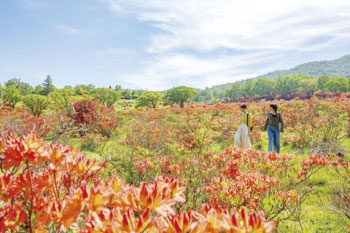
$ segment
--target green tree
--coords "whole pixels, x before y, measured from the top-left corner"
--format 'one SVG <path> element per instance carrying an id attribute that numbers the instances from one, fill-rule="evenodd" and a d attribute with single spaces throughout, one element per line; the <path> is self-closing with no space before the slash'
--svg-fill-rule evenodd
<path id="1" fill-rule="evenodd" d="M 302 93 L 304 93 L 308 95 L 312 95 L 318 90 L 318 86 L 317 79 L 313 78 L 309 79 L 304 79 L 300 81 L 299 86 L 300 84 L 299 91 Z"/>
<path id="2" fill-rule="evenodd" d="M 293 94 L 297 93 L 300 85 L 299 86 L 299 81 L 302 79 L 298 76 L 285 76 L 287 77 L 277 79 L 276 88 L 276 94 L 283 94 L 281 95 L 288 94 Z"/>
<path id="3" fill-rule="evenodd" d="M 21 82 L 19 85 L 19 90 L 21 95 L 24 96 L 31 94 L 34 92 L 34 88 L 29 84 L 24 82 Z"/>
<path id="4" fill-rule="evenodd" d="M 344 77 L 334 77 L 336 78 L 332 78 L 326 82 L 325 87 L 326 91 L 331 92 L 338 93 L 342 92 L 346 92 L 348 89 L 348 82 L 346 78 Z"/>
<path id="5" fill-rule="evenodd" d="M 1 84 L 0 82 L 0 110 L 4 105 L 5 104 L 6 104 L 5 100 L 6 101 L 3 97 L 3 94 L 5 89 Z"/>
<path id="6" fill-rule="evenodd" d="M 255 96 L 256 94 L 255 92 L 254 94 L 255 81 L 251 79 L 249 79 L 245 81 L 243 87 L 243 95 L 246 96 Z"/>
<path id="7" fill-rule="evenodd" d="M 1 96 L 2 100 L 1 103 L 1 107 L 3 104 L 7 104 L 13 108 L 15 108 L 16 104 L 21 101 L 21 95 L 19 91 L 19 86 L 14 84 L 10 85 L 7 85 L 6 88 L 1 88 Z"/>
<path id="8" fill-rule="evenodd" d="M 269 95 L 275 93 L 276 81 L 272 79 L 265 78 L 261 78 L 257 80 L 254 86 L 253 92 L 254 92 L 256 96 L 264 96 Z"/>
<path id="9" fill-rule="evenodd" d="M 74 92 L 75 90 L 76 95 L 90 95 L 93 91 L 94 93 L 95 88 L 96 87 L 92 84 L 87 85 L 83 84 L 79 85 L 78 85 L 74 87 Z"/>
<path id="10" fill-rule="evenodd" d="M 243 90 L 242 85 L 240 82 L 235 82 L 232 86 L 232 87 L 227 90 L 225 95 L 230 98 L 233 99 L 237 100 L 238 99 L 242 97 Z"/>
<path id="11" fill-rule="evenodd" d="M 71 112 L 72 110 L 72 100 L 75 93 L 73 89 L 64 88 L 60 89 L 57 89 L 48 95 L 54 105 L 54 107 L 59 109 L 63 109 L 67 112 Z"/>
<path id="12" fill-rule="evenodd" d="M 219 89 L 215 90 L 213 92 L 214 97 L 217 98 L 224 98 L 225 96 L 225 90 Z"/>
<path id="13" fill-rule="evenodd" d="M 330 77 L 325 75 L 323 76 L 321 76 L 317 79 L 318 87 L 321 91 L 325 92 L 326 90 L 326 85 L 325 87 L 326 83 L 330 80 Z"/>
<path id="14" fill-rule="evenodd" d="M 35 94 L 32 94 L 28 95 L 23 98 L 23 102 L 26 106 L 26 110 L 32 113 L 35 117 L 39 117 L 49 106 L 50 102 L 48 97 L 40 95 Z"/>
<path id="15" fill-rule="evenodd" d="M 32 86 L 27 83 L 23 82 L 20 81 L 20 79 L 14 78 L 9 80 L 5 83 L 5 85 L 7 88 L 11 86 L 17 86 L 19 87 L 19 91 L 21 95 L 26 95 L 31 94 L 34 90 Z"/>
<path id="16" fill-rule="evenodd" d="M 4 98 L 4 99 L 8 99 L 8 104 L 13 108 L 15 108 L 16 104 L 21 101 L 22 96 L 21 95 L 18 87 L 13 85 L 14 86 L 10 86 L 5 89 Z"/>
<path id="17" fill-rule="evenodd" d="M 176 104 L 180 104 L 181 109 L 182 108 L 184 107 L 184 103 L 190 100 L 195 96 L 197 95 L 197 92 L 192 88 L 184 86 L 180 86 L 169 89 L 166 93 L 165 98 L 165 99 L 172 103 Z"/>
<path id="18" fill-rule="evenodd" d="M 214 91 L 210 89 L 207 87 L 203 90 L 198 90 L 198 94 L 195 96 L 193 100 L 196 102 L 204 102 L 204 101 L 208 102 L 212 100 L 213 98 L 214 100 Z"/>
<path id="19" fill-rule="evenodd" d="M 33 93 L 39 95 L 41 95 L 44 91 L 43 87 L 41 85 L 37 85 L 34 89 Z"/>
<path id="20" fill-rule="evenodd" d="M 122 90 L 122 96 L 125 97 L 133 95 L 132 94 L 130 90 L 128 89 L 124 89 L 126 90 Z"/>
<path id="21" fill-rule="evenodd" d="M 118 101 L 121 97 L 121 93 L 118 91 L 114 91 L 113 89 L 107 88 L 98 88 L 94 90 L 93 94 L 94 98 L 100 102 L 108 107 L 110 107 Z"/>
<path id="22" fill-rule="evenodd" d="M 133 90 L 132 92 L 132 96 L 135 97 L 139 97 L 146 91 L 144 90 Z"/>
<path id="23" fill-rule="evenodd" d="M 136 108 L 143 107 L 149 107 L 149 106 L 155 109 L 160 101 L 162 100 L 163 96 L 162 94 L 158 92 L 146 91 L 141 96 L 137 98 L 136 103 Z"/>
<path id="24" fill-rule="evenodd" d="M 116 85 L 114 89 L 116 91 L 121 91 L 122 90 L 122 86 L 120 85 Z"/>
<path id="25" fill-rule="evenodd" d="M 50 75 L 48 75 L 44 81 L 44 83 L 42 85 L 43 88 L 42 95 L 48 96 L 49 94 L 55 90 L 55 88 L 53 84 L 53 81 Z"/>
<path id="26" fill-rule="evenodd" d="M 5 87 L 15 86 L 19 86 L 21 82 L 20 79 L 14 78 L 13 78 L 9 80 L 5 83 Z"/>

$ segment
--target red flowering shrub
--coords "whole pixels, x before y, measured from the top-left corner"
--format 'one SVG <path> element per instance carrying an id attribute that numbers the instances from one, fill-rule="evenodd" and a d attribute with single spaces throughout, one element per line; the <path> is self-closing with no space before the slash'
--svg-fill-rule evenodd
<path id="1" fill-rule="evenodd" d="M 188 201 L 185 205 L 194 208 L 207 201 L 214 206 L 218 205 L 225 206 L 230 208 L 235 207 L 239 208 L 245 206 L 251 209 L 264 211 L 268 219 L 280 222 L 287 218 L 293 221 L 297 221 L 300 217 L 300 213 L 299 209 L 305 199 L 313 190 L 312 183 L 310 179 L 312 175 L 322 168 L 329 164 L 322 161 L 323 156 L 312 156 L 301 162 L 300 168 L 293 157 L 285 156 L 278 156 L 274 153 L 266 153 L 255 151 L 245 151 L 228 148 L 223 153 L 215 154 L 208 153 L 200 155 L 196 154 L 172 155 L 153 157 L 149 155 L 150 159 L 137 160 L 135 163 L 136 170 L 140 172 L 140 179 L 135 178 L 135 180 L 146 179 L 151 179 L 157 175 L 161 174 L 174 177 L 183 177 L 185 184 L 188 188 L 185 194 Z"/>
<path id="2" fill-rule="evenodd" d="M 32 133 L 38 136 L 46 138 L 50 133 L 51 135 L 53 129 L 57 123 L 55 120 L 56 116 L 41 115 L 43 116 L 37 117 L 33 116 L 29 113 L 20 109 L 15 109 L 3 115 L 0 112 L 0 122 L 1 120 L 0 128 L 0 132 L 5 134 L 9 131 L 16 132 L 16 134 L 21 135 L 25 134 Z"/>
<path id="3" fill-rule="evenodd" d="M 179 232 L 238 232 L 264 232 L 269 233 L 273 231 L 273 223 L 265 220 L 263 213 L 253 213 L 249 216 L 244 208 L 239 212 L 234 209 L 229 210 L 207 205 L 202 207 L 200 211 L 188 211 L 176 213 L 173 207 L 176 203 L 185 203 L 184 195 L 185 189 L 177 178 L 157 177 L 150 183 L 142 182 L 139 188 L 127 184 L 116 176 L 111 176 L 106 182 L 99 177 L 99 171 L 106 165 L 85 158 L 81 153 L 73 148 L 47 144 L 33 135 L 18 137 L 9 133 L 8 138 L 3 138 L 0 142 L 0 167 L 3 172 L 0 176 L 0 232 L 16 231 L 27 232 L 41 232 L 64 231 L 70 229 L 80 232 L 147 232 L 152 233 Z"/>
<path id="4" fill-rule="evenodd" d="M 209 183 L 205 185 L 204 190 L 210 194 L 211 202 L 225 206 L 247 206 L 253 209 L 262 209 L 266 208 L 265 204 L 267 200 L 274 199 L 287 195 L 291 195 L 290 192 L 295 193 L 293 185 L 299 182 L 295 174 L 296 170 L 292 162 L 293 158 L 284 156 L 277 156 L 273 153 L 267 154 L 261 152 L 253 151 L 246 152 L 238 150 L 226 149 L 223 153 L 215 155 L 212 157 L 210 166 L 219 168 L 218 172 L 223 176 L 214 177 Z M 287 204 L 282 201 L 281 206 L 277 205 L 278 208 Z M 284 182 L 288 183 L 287 186 Z"/>
<path id="5" fill-rule="evenodd" d="M 118 122 L 118 118 L 115 111 L 113 107 L 107 108 L 101 104 L 95 103 L 89 100 L 82 100 L 77 102 L 73 105 L 75 113 L 74 116 L 75 123 L 81 127 L 86 126 L 91 129 L 86 131 L 101 133 L 100 134 L 106 137 L 110 137 L 110 136 L 116 127 Z"/>
<path id="6" fill-rule="evenodd" d="M 73 104 L 74 112 L 75 112 L 74 117 L 76 123 L 79 124 L 85 124 L 90 125 L 96 122 L 96 113 L 97 107 L 95 103 L 89 100 L 85 99 L 77 102 Z"/>
<path id="7" fill-rule="evenodd" d="M 0 178 L 0 214 L 0 232 L 5 232 L 5 230 L 20 231 L 26 229 L 31 232 L 39 232 L 45 230 L 48 223 L 52 222 L 58 227 L 68 227 L 75 221 L 79 214 L 82 207 L 81 203 L 77 202 L 81 194 L 79 190 L 82 185 L 89 181 L 94 181 L 96 173 L 105 165 L 87 159 L 81 154 L 73 148 L 67 148 L 57 145 L 49 145 L 38 139 L 33 135 L 18 137 L 10 134 L 8 138 L 2 138 L 0 145 L 0 164 L 3 174 Z"/>
<path id="8" fill-rule="evenodd" d="M 113 107 L 108 108 L 102 105 L 99 105 L 97 111 L 97 118 L 98 122 L 96 127 L 96 131 L 102 135 L 108 137 L 110 137 L 113 132 L 116 128 L 119 121 L 119 119 Z"/>

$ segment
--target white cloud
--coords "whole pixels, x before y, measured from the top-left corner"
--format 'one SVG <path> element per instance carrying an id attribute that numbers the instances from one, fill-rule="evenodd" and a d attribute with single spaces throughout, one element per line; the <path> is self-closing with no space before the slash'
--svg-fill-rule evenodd
<path id="1" fill-rule="evenodd" d="M 137 77 L 146 77 L 148 85 L 150 83 L 157 88 L 168 85 L 166 80 L 178 79 L 186 83 L 194 81 L 193 77 L 201 77 L 205 86 L 225 82 L 244 77 L 252 77 L 256 74 L 261 74 L 266 71 L 272 71 L 276 68 L 287 68 L 286 65 L 292 66 L 298 58 L 290 59 L 290 57 L 299 56 L 301 61 L 305 61 L 305 56 L 324 50 L 325 52 L 340 43 L 349 38 L 350 30 L 350 0 L 344 0 L 246 0 L 128 0 L 99 0 L 109 4 L 112 10 L 135 15 L 140 21 L 148 22 L 162 31 L 151 36 L 147 50 L 155 56 L 153 60 L 145 64 L 145 68 L 138 73 L 132 75 L 131 80 L 137 80 Z M 232 53 L 224 54 L 217 53 L 222 49 L 233 51 Z M 265 59 L 270 62 L 264 67 L 260 66 L 266 62 L 262 55 L 270 57 Z M 191 50 L 191 54 L 180 52 L 184 50 Z"/>
<path id="2" fill-rule="evenodd" d="M 276 59 L 276 55 L 263 52 L 257 52 L 248 54 L 232 56 L 233 55 L 225 55 L 213 56 L 209 58 L 204 58 L 199 56 L 179 54 L 162 55 L 156 56 L 153 60 L 145 62 L 144 69 L 135 74 L 123 76 L 123 80 L 132 88 L 149 88 L 153 90 L 163 90 L 173 86 L 184 85 L 191 86 L 197 88 L 202 88 L 247 78 L 248 71 L 250 75 L 254 76 L 270 71 L 266 68 L 262 68 L 255 72 L 251 72 L 250 66 L 258 64 Z"/>
<path id="3" fill-rule="evenodd" d="M 56 27 L 61 31 L 64 33 L 77 36 L 80 35 L 91 35 L 93 34 L 89 32 L 78 28 L 66 25 L 57 25 Z"/>
<path id="4" fill-rule="evenodd" d="M 337 28 L 350 24 L 350 1 L 346 0 L 295 0 L 291 1 L 271 0 L 247 0 L 243 1 L 233 0 L 173 0 L 169 1 L 159 0 L 108 0 L 109 4 L 116 10 L 124 9 L 137 15 L 140 20 L 152 22 L 156 26 L 165 32 L 153 36 L 150 51 L 160 52 L 180 48 L 191 48 L 199 51 L 216 49 L 221 47 L 245 49 L 262 48 L 303 49 L 302 42 L 314 36 L 335 32 Z"/>

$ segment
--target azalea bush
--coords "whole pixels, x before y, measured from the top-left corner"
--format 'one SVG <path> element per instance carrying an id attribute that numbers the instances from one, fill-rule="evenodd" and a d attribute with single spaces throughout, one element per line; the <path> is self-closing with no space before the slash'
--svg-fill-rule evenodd
<path id="1" fill-rule="evenodd" d="M 215 154 L 207 153 L 200 156 L 187 154 L 183 156 L 170 155 L 162 157 L 158 156 L 151 159 L 144 159 L 136 161 L 134 165 L 140 176 L 134 180 L 145 179 L 151 179 L 159 175 L 165 175 L 183 179 L 185 184 L 188 188 L 185 193 L 187 201 L 185 206 L 196 209 L 207 202 L 215 206 L 223 206 L 231 208 L 247 207 L 259 211 L 263 211 L 266 215 L 267 219 L 272 220 L 279 224 L 285 221 L 293 221 L 301 224 L 302 212 L 301 207 L 304 202 L 314 191 L 311 179 L 314 174 L 324 167 L 328 166 L 328 162 L 324 162 L 324 156 L 312 156 L 298 164 L 293 157 L 287 156 L 278 156 L 274 153 L 266 153 L 255 151 L 246 151 L 227 148 L 221 153 Z"/>
<path id="2" fill-rule="evenodd" d="M 17 109 L 10 111 L 5 110 L 7 109 L 2 109 L 0 113 L 0 122 L 1 120 L 0 129 L 0 133 L 7 134 L 8 130 L 9 131 L 15 132 L 20 135 L 32 133 L 41 137 L 47 138 L 52 132 L 53 125 L 58 123 L 54 121 L 56 117 L 44 115 L 37 117 L 22 109 Z"/>
<path id="3" fill-rule="evenodd" d="M 89 132 L 93 133 L 97 132 L 103 135 L 103 136 L 110 137 L 117 125 L 119 119 L 113 107 L 106 107 L 103 105 L 93 101 L 86 99 L 84 99 L 73 104 L 74 109 L 74 113 L 73 118 L 77 126 L 82 127 L 89 128 Z"/>
<path id="4" fill-rule="evenodd" d="M 329 195 L 325 196 L 319 196 L 319 197 L 323 204 L 325 209 L 326 210 L 339 216 L 343 216 L 349 220 L 350 220 L 350 163 L 343 158 L 336 156 L 328 156 L 325 162 L 327 162 L 335 173 L 336 180 L 335 184 L 329 187 Z M 350 223 L 348 226 L 350 230 Z"/>
<path id="5" fill-rule="evenodd" d="M 96 119 L 96 114 L 97 109 L 96 105 L 97 104 L 92 101 L 85 99 L 84 99 L 73 104 L 74 112 L 75 112 L 74 117 L 76 123 L 78 124 L 82 124 L 91 125 L 95 123 Z"/>
<path id="6" fill-rule="evenodd" d="M 17 136 L 10 133 L 7 138 L 2 138 L 0 145 L 0 166 L 2 173 L 0 177 L 0 232 L 58 232 L 72 230 L 79 232 L 202 232 L 272 232 L 274 223 L 265 220 L 263 212 L 247 212 L 246 208 L 236 209 L 227 209 L 209 205 L 204 205 L 197 211 L 188 210 L 177 212 L 174 206 L 185 202 L 184 194 L 185 190 L 180 179 L 157 176 L 152 183 L 141 182 L 140 187 L 129 185 L 115 175 L 106 179 L 102 178 L 100 172 L 107 164 L 88 159 L 76 149 L 69 147 L 47 144 L 33 135 Z"/>

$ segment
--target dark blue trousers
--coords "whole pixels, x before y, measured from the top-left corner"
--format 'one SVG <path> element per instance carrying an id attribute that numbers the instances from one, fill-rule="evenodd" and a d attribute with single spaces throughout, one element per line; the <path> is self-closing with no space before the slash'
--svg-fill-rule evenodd
<path id="1" fill-rule="evenodd" d="M 267 132 L 268 134 L 269 143 L 268 144 L 268 151 L 270 152 L 274 151 L 279 154 L 280 152 L 280 134 L 279 130 L 277 126 L 268 126 Z"/>

